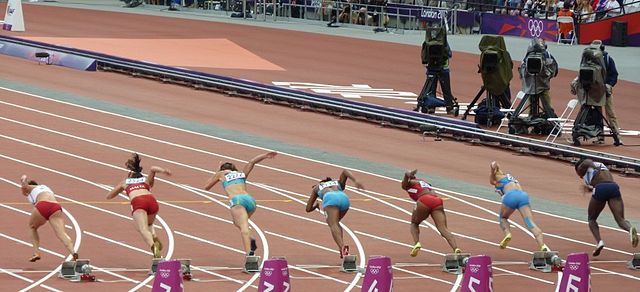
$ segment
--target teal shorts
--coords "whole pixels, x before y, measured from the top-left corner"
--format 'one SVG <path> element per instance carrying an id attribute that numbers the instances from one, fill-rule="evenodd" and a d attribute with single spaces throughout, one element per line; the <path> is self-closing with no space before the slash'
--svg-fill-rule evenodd
<path id="1" fill-rule="evenodd" d="M 230 199 L 230 206 L 231 208 L 235 206 L 240 205 L 244 207 L 249 214 L 253 213 L 256 210 L 257 206 L 255 199 L 251 196 L 247 194 L 243 194 L 241 195 L 237 195 Z"/>
<path id="2" fill-rule="evenodd" d="M 333 191 L 325 193 L 322 199 L 322 203 L 323 209 L 329 206 L 334 206 L 338 207 L 339 211 L 343 212 L 349 209 L 350 203 L 348 196 L 344 192 L 340 191 Z"/>

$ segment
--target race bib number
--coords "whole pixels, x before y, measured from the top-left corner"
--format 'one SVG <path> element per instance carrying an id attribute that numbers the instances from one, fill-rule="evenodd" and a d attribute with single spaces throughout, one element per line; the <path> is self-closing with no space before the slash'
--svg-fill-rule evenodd
<path id="1" fill-rule="evenodd" d="M 224 176 L 225 180 L 226 181 L 230 181 L 238 179 L 243 179 L 246 177 L 244 173 L 240 172 L 229 172 Z"/>
<path id="2" fill-rule="evenodd" d="M 132 184 L 137 184 L 146 182 L 144 177 L 139 177 L 141 178 L 128 178 L 125 180 L 125 184 L 129 185 Z"/>
<path id="3" fill-rule="evenodd" d="M 419 181 L 419 184 L 421 188 L 426 188 L 431 189 L 432 186 L 428 183 L 424 181 Z"/>
<path id="4" fill-rule="evenodd" d="M 319 190 L 323 190 L 325 188 L 335 186 L 339 186 L 339 185 L 338 181 L 327 181 L 329 182 L 324 182 L 319 184 L 318 187 Z"/>

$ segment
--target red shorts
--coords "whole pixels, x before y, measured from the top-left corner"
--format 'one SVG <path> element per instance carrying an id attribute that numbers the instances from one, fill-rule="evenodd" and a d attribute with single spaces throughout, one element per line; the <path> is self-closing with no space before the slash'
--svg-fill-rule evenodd
<path id="1" fill-rule="evenodd" d="M 62 211 L 62 208 L 60 204 L 56 202 L 42 201 L 35 203 L 35 207 L 42 216 L 47 220 L 49 220 L 50 216 L 54 214 L 54 213 L 58 211 Z"/>
<path id="2" fill-rule="evenodd" d="M 418 199 L 418 203 L 419 201 L 431 210 L 443 205 L 443 201 L 440 197 L 433 195 L 428 194 L 422 196 Z"/>
<path id="3" fill-rule="evenodd" d="M 138 196 L 131 200 L 132 213 L 132 215 L 135 210 L 141 209 L 146 211 L 147 215 L 153 215 L 157 214 L 159 210 L 159 206 L 156 200 L 153 195 L 140 195 L 142 196 Z"/>

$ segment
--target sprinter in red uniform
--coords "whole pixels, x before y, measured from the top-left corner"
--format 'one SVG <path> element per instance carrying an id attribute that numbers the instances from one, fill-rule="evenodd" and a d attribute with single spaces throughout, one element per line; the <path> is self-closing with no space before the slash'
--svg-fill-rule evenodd
<path id="1" fill-rule="evenodd" d="M 142 168 L 140 165 L 140 158 L 137 153 L 133 153 L 132 157 L 126 162 L 126 166 L 130 171 L 127 178 L 121 182 L 111 191 L 107 194 L 107 199 L 111 199 L 115 197 L 123 191 L 129 196 L 132 210 L 132 215 L 138 231 L 152 251 L 155 259 L 161 257 L 162 244 L 155 234 L 153 226 L 155 219 L 159 209 L 159 205 L 150 190 L 154 184 L 154 178 L 157 173 L 162 173 L 167 175 L 171 175 L 170 170 L 156 166 L 151 166 L 149 175 L 145 178 L 142 173 Z"/>
<path id="2" fill-rule="evenodd" d="M 415 244 L 410 253 L 412 257 L 416 257 L 422 246 L 419 240 L 420 231 L 419 225 L 431 215 L 435 225 L 441 235 L 448 243 L 455 253 L 462 253 L 456 243 L 455 238 L 452 233 L 448 230 L 445 211 L 444 212 L 443 200 L 439 197 L 432 193 L 432 189 L 430 184 L 423 180 L 415 177 L 417 170 L 406 171 L 402 183 L 402 189 L 408 192 L 411 199 L 417 202 L 412 214 L 410 230 Z"/>
<path id="3" fill-rule="evenodd" d="M 29 180 L 26 175 L 22 175 L 20 180 L 22 193 L 34 207 L 29 222 L 29 228 L 31 232 L 32 240 L 34 251 L 33 255 L 29 260 L 31 263 L 41 259 L 41 256 L 39 252 L 40 240 L 38 232 L 38 228 L 45 224 L 48 220 L 60 242 L 61 241 L 72 256 L 74 261 L 78 259 L 78 254 L 73 249 L 73 245 L 70 237 L 66 234 L 63 214 L 61 205 L 57 201 L 53 192 L 48 186 L 38 184 L 35 180 Z"/>

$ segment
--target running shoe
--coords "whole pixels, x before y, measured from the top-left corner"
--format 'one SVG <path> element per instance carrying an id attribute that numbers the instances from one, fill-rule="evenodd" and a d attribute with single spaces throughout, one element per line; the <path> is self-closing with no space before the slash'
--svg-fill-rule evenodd
<path id="1" fill-rule="evenodd" d="M 605 247 L 604 242 L 603 240 L 600 240 L 597 244 L 595 249 L 592 254 L 594 257 L 599 255 L 604 247 Z"/>
<path id="2" fill-rule="evenodd" d="M 550 248 L 545 244 L 543 244 L 540 249 L 540 251 L 546 252 L 550 251 Z"/>
<path id="3" fill-rule="evenodd" d="M 154 258 L 161 258 L 162 256 L 159 242 L 154 242 L 152 246 L 151 245 L 151 249 L 153 253 Z"/>
<path id="4" fill-rule="evenodd" d="M 251 238 L 250 243 L 250 251 L 249 255 L 252 256 L 254 256 L 257 249 L 258 247 L 255 238 Z"/>
<path id="5" fill-rule="evenodd" d="M 422 247 L 420 242 L 417 242 L 412 249 L 410 253 L 411 258 L 412 257 L 416 257 L 421 249 L 421 247 Z"/>
<path id="6" fill-rule="evenodd" d="M 341 258 L 345 257 L 343 256 L 348 256 L 349 254 L 349 247 L 348 245 L 344 245 L 341 252 Z"/>
<path id="7" fill-rule="evenodd" d="M 510 234 L 509 232 L 503 239 L 500 243 L 499 245 L 501 249 L 505 249 L 512 238 L 511 232 Z"/>
<path id="8" fill-rule="evenodd" d="M 163 249 L 163 245 L 161 241 L 160 242 L 159 238 L 154 236 L 153 239 L 154 243 L 156 243 L 157 242 L 159 246 L 160 251 L 164 250 Z"/>
<path id="9" fill-rule="evenodd" d="M 35 254 L 28 260 L 31 262 L 35 262 L 41 259 L 40 255 L 36 254 Z"/>
<path id="10" fill-rule="evenodd" d="M 638 236 L 637 228 L 634 226 L 632 226 L 629 232 L 630 233 L 630 237 L 632 245 L 634 248 L 638 246 L 639 239 Z"/>
<path id="11" fill-rule="evenodd" d="M 454 250 L 454 254 L 461 254 L 462 252 L 462 250 L 458 248 L 455 248 Z"/>

